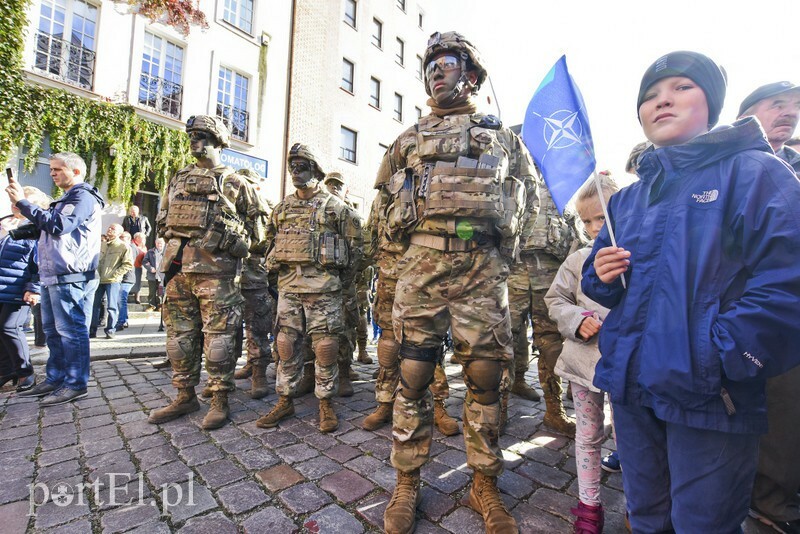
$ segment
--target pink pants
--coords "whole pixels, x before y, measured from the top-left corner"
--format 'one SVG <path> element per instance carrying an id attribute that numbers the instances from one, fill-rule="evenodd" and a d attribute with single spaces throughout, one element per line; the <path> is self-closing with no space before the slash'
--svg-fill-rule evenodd
<path id="1" fill-rule="evenodd" d="M 576 419 L 576 427 L 575 448 L 580 501 L 585 504 L 595 506 L 600 505 L 601 453 L 601 445 L 605 439 L 604 428 L 604 393 L 593 392 L 584 386 L 571 382 Z"/>

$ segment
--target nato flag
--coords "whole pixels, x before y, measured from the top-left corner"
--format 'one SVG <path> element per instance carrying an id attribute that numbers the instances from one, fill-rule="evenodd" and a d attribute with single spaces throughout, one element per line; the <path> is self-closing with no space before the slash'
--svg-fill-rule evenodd
<path id="1" fill-rule="evenodd" d="M 596 163 L 592 138 L 585 106 L 580 92 L 567 69 L 566 56 L 562 56 L 545 77 L 531 99 L 523 122 L 522 138 L 542 173 L 555 205 L 561 214 L 569 201 L 595 169 Z"/>

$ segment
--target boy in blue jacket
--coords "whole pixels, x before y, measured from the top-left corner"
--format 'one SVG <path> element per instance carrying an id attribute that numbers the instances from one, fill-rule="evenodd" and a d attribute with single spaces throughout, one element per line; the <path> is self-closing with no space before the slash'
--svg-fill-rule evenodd
<path id="1" fill-rule="evenodd" d="M 600 233 L 584 266 L 582 288 L 589 297 L 610 309 L 599 340 L 601 355 L 593 385 L 611 394 L 619 453 L 626 459 L 623 480 L 633 532 L 738 532 L 747 514 L 757 459 L 758 435 L 766 431 L 764 380 L 800 363 L 796 351 L 786 351 L 800 336 L 795 310 L 800 288 L 800 182 L 772 152 L 758 123 L 751 118 L 709 131 L 717 122 L 727 88 L 724 71 L 708 57 L 694 52 L 673 52 L 657 60 L 643 75 L 637 103 L 639 118 L 647 138 L 654 144 L 638 158 L 638 182 L 614 195 L 609 204 L 609 214 L 619 247 L 611 246 L 607 227 Z"/>

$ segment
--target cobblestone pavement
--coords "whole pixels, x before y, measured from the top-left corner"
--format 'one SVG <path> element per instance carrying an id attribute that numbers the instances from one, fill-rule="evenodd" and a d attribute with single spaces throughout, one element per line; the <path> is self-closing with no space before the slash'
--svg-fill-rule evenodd
<path id="1" fill-rule="evenodd" d="M 355 396 L 334 400 L 341 427 L 328 436 L 318 431 L 318 401 L 310 394 L 296 401 L 297 415 L 271 430 L 258 429 L 254 421 L 269 410 L 277 399 L 274 393 L 262 400 L 251 400 L 245 393 L 250 381 L 242 379 L 230 400 L 233 421 L 221 429 L 203 432 L 199 425 L 207 410 L 207 400 L 200 411 L 164 425 L 150 425 L 145 421 L 150 410 L 167 404 L 175 395 L 168 372 L 153 369 L 148 360 L 118 359 L 93 362 L 89 397 L 73 403 L 40 410 L 36 400 L 16 398 L 11 392 L 0 393 L 0 530 L 5 534 L 21 532 L 98 533 L 131 532 L 230 533 L 356 533 L 381 531 L 383 513 L 394 485 L 395 474 L 388 460 L 391 447 L 389 426 L 372 433 L 361 428 L 362 419 L 375 407 L 371 375 L 376 365 L 353 364 L 363 379 L 355 383 Z M 498 484 L 522 532 L 571 533 L 569 508 L 578 503 L 573 442 L 541 428 L 544 405 L 512 397 L 509 423 L 500 441 L 507 467 Z M 417 533 L 484 533 L 481 518 L 465 504 L 470 480 L 462 435 L 446 438 L 435 430 L 431 461 L 423 468 L 423 500 L 418 513 Z M 624 501 L 620 474 L 604 475 L 601 495 L 606 511 L 606 533 L 623 532 Z M 447 403 L 449 413 L 459 418 L 465 390 L 458 367 L 450 365 L 451 397 Z"/>

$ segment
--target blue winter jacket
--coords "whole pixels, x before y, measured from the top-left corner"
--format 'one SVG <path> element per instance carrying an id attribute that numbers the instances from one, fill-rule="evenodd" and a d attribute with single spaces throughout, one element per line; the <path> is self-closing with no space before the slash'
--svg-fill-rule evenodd
<path id="1" fill-rule="evenodd" d="M 39 285 L 37 281 L 36 244 L 35 239 L 14 240 L 9 234 L 0 239 L 0 303 L 12 303 L 21 304 L 25 292 L 30 291 L 34 293 L 40 293 Z"/>
<path id="2" fill-rule="evenodd" d="M 100 238 L 102 231 L 101 210 L 105 203 L 95 188 L 85 183 L 78 183 L 72 187 L 60 198 L 52 203 L 48 209 L 42 209 L 24 199 L 15 203 L 22 214 L 36 225 L 41 231 L 38 244 L 40 282 L 45 286 L 63 283 L 87 281 L 95 278 L 100 254 Z"/>
<path id="3" fill-rule="evenodd" d="M 627 290 L 619 280 L 607 285 L 598 279 L 593 264 L 597 250 L 611 245 L 607 228 L 603 228 L 583 269 L 582 289 L 590 298 L 611 309 L 601 330 L 599 344 L 602 357 L 597 364 L 594 385 L 608 392 L 615 403 L 649 406 L 660 419 L 697 428 L 739 433 L 762 433 L 766 431 L 765 379 L 782 373 L 800 363 L 800 351 L 795 349 L 800 332 L 797 310 L 800 299 L 800 183 L 785 163 L 774 156 L 757 121 L 750 117 L 698 137 L 683 145 L 647 150 L 641 157 L 638 171 L 641 180 L 611 197 L 608 210 L 619 246 L 631 252 L 630 267 L 626 274 Z"/>

